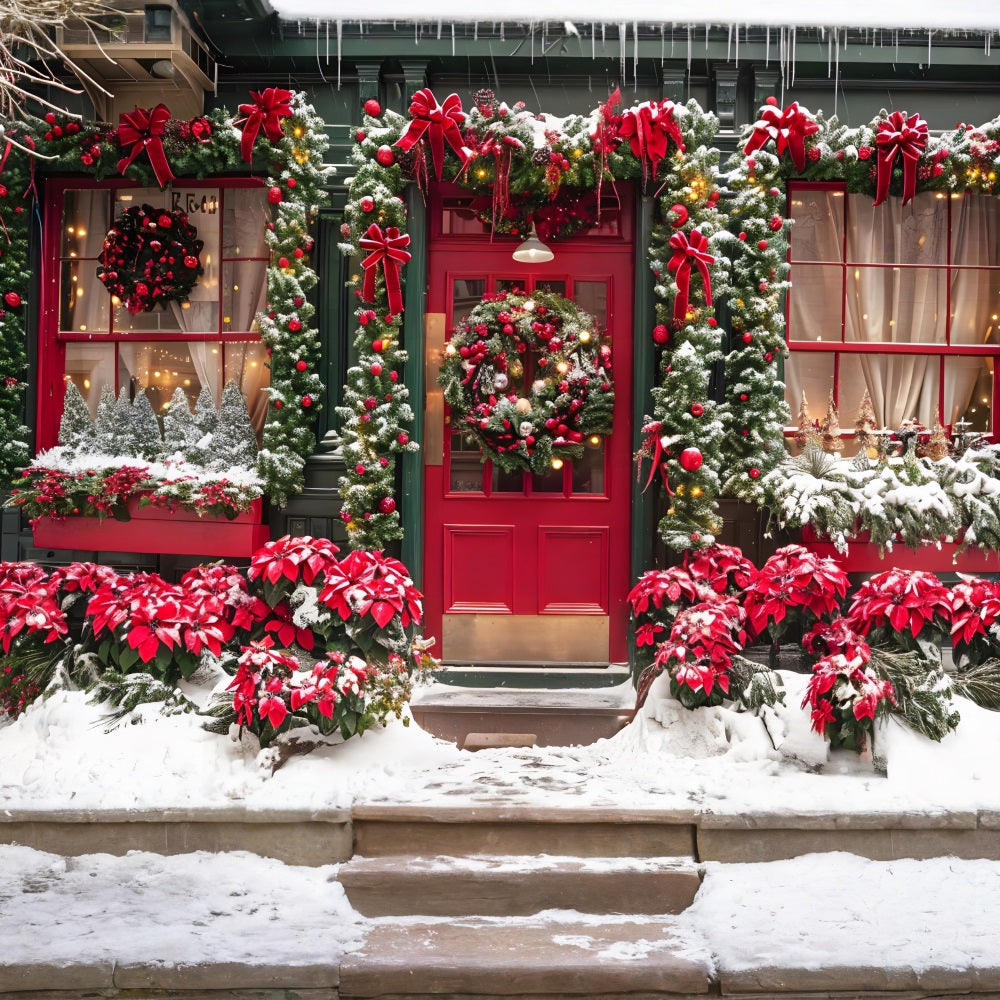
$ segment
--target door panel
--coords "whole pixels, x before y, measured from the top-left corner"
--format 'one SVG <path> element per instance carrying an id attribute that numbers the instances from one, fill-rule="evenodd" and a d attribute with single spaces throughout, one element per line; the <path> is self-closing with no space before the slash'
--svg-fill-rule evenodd
<path id="1" fill-rule="evenodd" d="M 521 265 L 511 260 L 512 243 L 454 237 L 432 238 L 429 255 L 425 435 L 434 452 L 425 456 L 425 603 L 427 632 L 440 640 L 439 652 L 446 662 L 625 661 L 626 602 L 629 581 L 633 247 L 624 234 L 618 240 L 578 238 L 555 245 L 556 259 L 543 265 Z M 482 461 L 478 447 L 453 432 L 436 380 L 444 339 L 458 320 L 478 305 L 484 293 L 513 287 L 551 291 L 573 300 L 610 333 L 615 394 L 612 434 L 587 444 L 583 458 L 539 474 L 505 473 Z"/>

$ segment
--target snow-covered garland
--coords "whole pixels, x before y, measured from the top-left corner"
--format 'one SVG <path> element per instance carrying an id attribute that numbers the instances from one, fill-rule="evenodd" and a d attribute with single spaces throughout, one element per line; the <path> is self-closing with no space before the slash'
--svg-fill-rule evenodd
<path id="1" fill-rule="evenodd" d="M 359 169 L 352 182 L 342 233 L 345 254 L 364 253 L 364 288 L 357 288 L 359 364 L 350 370 L 340 417 L 347 472 L 342 484 L 343 514 L 353 544 L 375 547 L 401 535 L 394 495 L 394 454 L 415 447 L 404 428 L 412 415 L 397 374 L 406 355 L 399 349 L 402 268 L 410 257 L 402 192 L 410 179 L 425 189 L 431 169 L 436 178 L 465 185 L 484 197 L 482 211 L 502 232 L 527 232 L 527 216 L 557 208 L 548 236 L 565 235 L 586 224 L 589 198 L 599 205 L 602 185 L 635 178 L 657 194 L 659 211 L 648 253 L 655 274 L 658 320 L 652 337 L 663 350 L 653 416 L 647 423 L 645 451 L 655 459 L 651 479 L 659 472 L 672 497 L 660 533 L 675 548 L 710 544 L 717 529 L 719 470 L 733 465 L 724 431 L 724 412 L 709 397 L 711 363 L 720 357 L 722 333 L 711 311 L 712 296 L 726 295 L 726 253 L 741 248 L 717 206 L 717 152 L 710 147 L 718 122 L 692 101 L 683 106 L 664 99 L 620 110 L 618 93 L 588 114 L 561 119 L 498 103 L 491 91 L 479 91 L 468 114 L 455 94 L 440 104 L 426 88 L 414 95 L 407 118 L 367 101 L 352 156 Z"/>
<path id="2" fill-rule="evenodd" d="M 755 211 L 756 223 L 765 222 L 783 236 L 784 188 L 788 180 L 843 181 L 848 192 L 870 195 L 877 206 L 891 196 L 901 196 L 904 204 L 921 191 L 969 192 L 1000 196 L 1000 116 L 978 127 L 965 123 L 934 137 L 918 114 L 883 111 L 869 123 L 853 129 L 792 103 L 782 110 L 770 100 L 743 138 L 747 141 L 730 182 L 733 189 L 756 190 L 766 211 Z M 951 441 L 952 456 L 933 460 L 910 454 L 893 462 L 851 463 L 812 451 L 796 459 L 787 457 L 767 475 L 760 476 L 749 496 L 767 505 L 781 526 L 798 527 L 808 524 L 844 548 L 857 531 L 864 532 L 872 542 L 890 549 L 894 539 L 912 547 L 959 535 L 963 545 L 1000 550 L 1000 447 L 985 444 L 970 448 L 968 440 Z M 774 346 L 783 325 L 775 295 L 755 302 L 750 279 L 749 318 L 768 331 L 767 349 L 776 357 L 781 346 Z M 774 437 L 760 441 L 773 455 L 783 420 L 773 419 L 768 429 Z M 751 402 L 757 395 L 729 378 L 730 412 L 737 412 L 732 393 L 747 394 Z M 772 395 L 777 406 L 781 383 L 772 381 Z M 764 258 L 751 275 L 763 277 Z M 766 236 L 769 255 L 778 240 Z M 738 335 L 738 313 L 733 309 L 734 335 Z M 756 233 L 747 225 L 749 247 Z M 773 142 L 776 156 L 766 149 Z M 780 266 L 770 274 L 783 275 Z"/>
<path id="3" fill-rule="evenodd" d="M 461 320 L 447 346 L 440 376 L 445 398 L 451 408 L 453 424 L 471 434 L 487 457 L 505 471 L 526 470 L 543 473 L 583 454 L 585 441 L 596 445 L 611 430 L 614 399 L 610 345 L 603 342 L 592 317 L 580 311 L 567 299 L 548 293 L 489 292 L 469 316 Z"/>
<path id="4" fill-rule="evenodd" d="M 31 199 L 37 196 L 34 177 L 39 162 L 18 147 L 24 146 L 46 156 L 45 169 L 87 175 L 99 180 L 119 173 L 144 185 L 164 187 L 176 177 L 205 178 L 241 170 L 251 171 L 255 152 L 258 168 L 267 173 L 268 198 L 275 210 L 265 236 L 272 255 L 267 277 L 268 311 L 258 319 L 271 366 L 270 409 L 257 466 L 268 497 L 279 505 L 302 486 L 305 458 L 315 445 L 313 423 L 325 388 L 315 370 L 320 355 L 317 334 L 310 322 L 315 310 L 306 297 L 318 280 L 309 260 L 314 241 L 310 229 L 325 198 L 324 183 L 331 169 L 323 163 L 328 144 L 323 123 L 301 93 L 269 87 L 252 95 L 235 116 L 221 108 L 191 121 L 174 120 L 164 105 L 123 114 L 119 126 L 46 116 L 46 120 L 7 124 L 5 149 L 0 152 L 0 220 L 9 240 L 0 259 L 0 375 L 9 383 L 0 393 L 0 470 L 8 479 L 27 459 L 26 449 L 19 440 L 17 381 L 25 366 L 24 290 L 31 286 L 27 258 Z"/>

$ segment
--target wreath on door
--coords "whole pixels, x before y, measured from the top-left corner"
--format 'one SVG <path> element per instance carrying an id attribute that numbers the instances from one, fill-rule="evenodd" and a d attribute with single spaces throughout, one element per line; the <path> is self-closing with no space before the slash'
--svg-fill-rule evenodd
<path id="1" fill-rule="evenodd" d="M 132 314 L 148 312 L 158 305 L 185 301 L 203 273 L 200 257 L 204 244 L 185 213 L 179 210 L 155 209 L 147 204 L 127 209 L 120 214 L 104 239 L 97 275 L 109 293 Z"/>
<path id="2" fill-rule="evenodd" d="M 587 444 L 596 445 L 611 431 L 614 400 L 610 343 L 598 332 L 594 319 L 567 299 L 550 293 L 515 291 L 488 293 L 470 314 L 458 322 L 445 349 L 439 381 L 451 410 L 452 427 L 475 440 L 484 457 L 506 472 L 525 470 L 541 473 L 565 459 L 580 458 Z"/>

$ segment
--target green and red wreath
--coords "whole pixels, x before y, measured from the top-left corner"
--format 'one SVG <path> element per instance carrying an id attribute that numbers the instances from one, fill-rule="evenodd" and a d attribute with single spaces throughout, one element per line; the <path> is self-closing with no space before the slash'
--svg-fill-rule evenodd
<path id="1" fill-rule="evenodd" d="M 143 205 L 129 208 L 120 214 L 105 237 L 96 274 L 115 302 L 120 303 L 132 314 L 138 314 L 174 302 L 185 302 L 204 270 L 199 259 L 204 244 L 185 212 Z"/>
<path id="2" fill-rule="evenodd" d="M 513 291 L 485 295 L 479 305 L 459 322 L 447 346 L 439 378 L 456 430 L 469 434 L 480 446 L 483 456 L 505 471 L 527 470 L 541 474 L 562 460 L 581 457 L 586 443 L 594 444 L 611 431 L 614 399 L 610 345 L 601 336 L 592 317 L 566 299 L 550 293 Z"/>

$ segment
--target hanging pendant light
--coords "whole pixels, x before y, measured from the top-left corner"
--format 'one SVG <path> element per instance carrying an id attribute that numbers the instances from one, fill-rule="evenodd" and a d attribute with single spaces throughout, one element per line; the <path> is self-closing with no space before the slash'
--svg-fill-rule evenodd
<path id="1" fill-rule="evenodd" d="M 524 263 L 544 263 L 554 259 L 554 252 L 539 239 L 534 222 L 532 222 L 529 235 L 517 248 L 512 255 L 514 260 Z"/>

